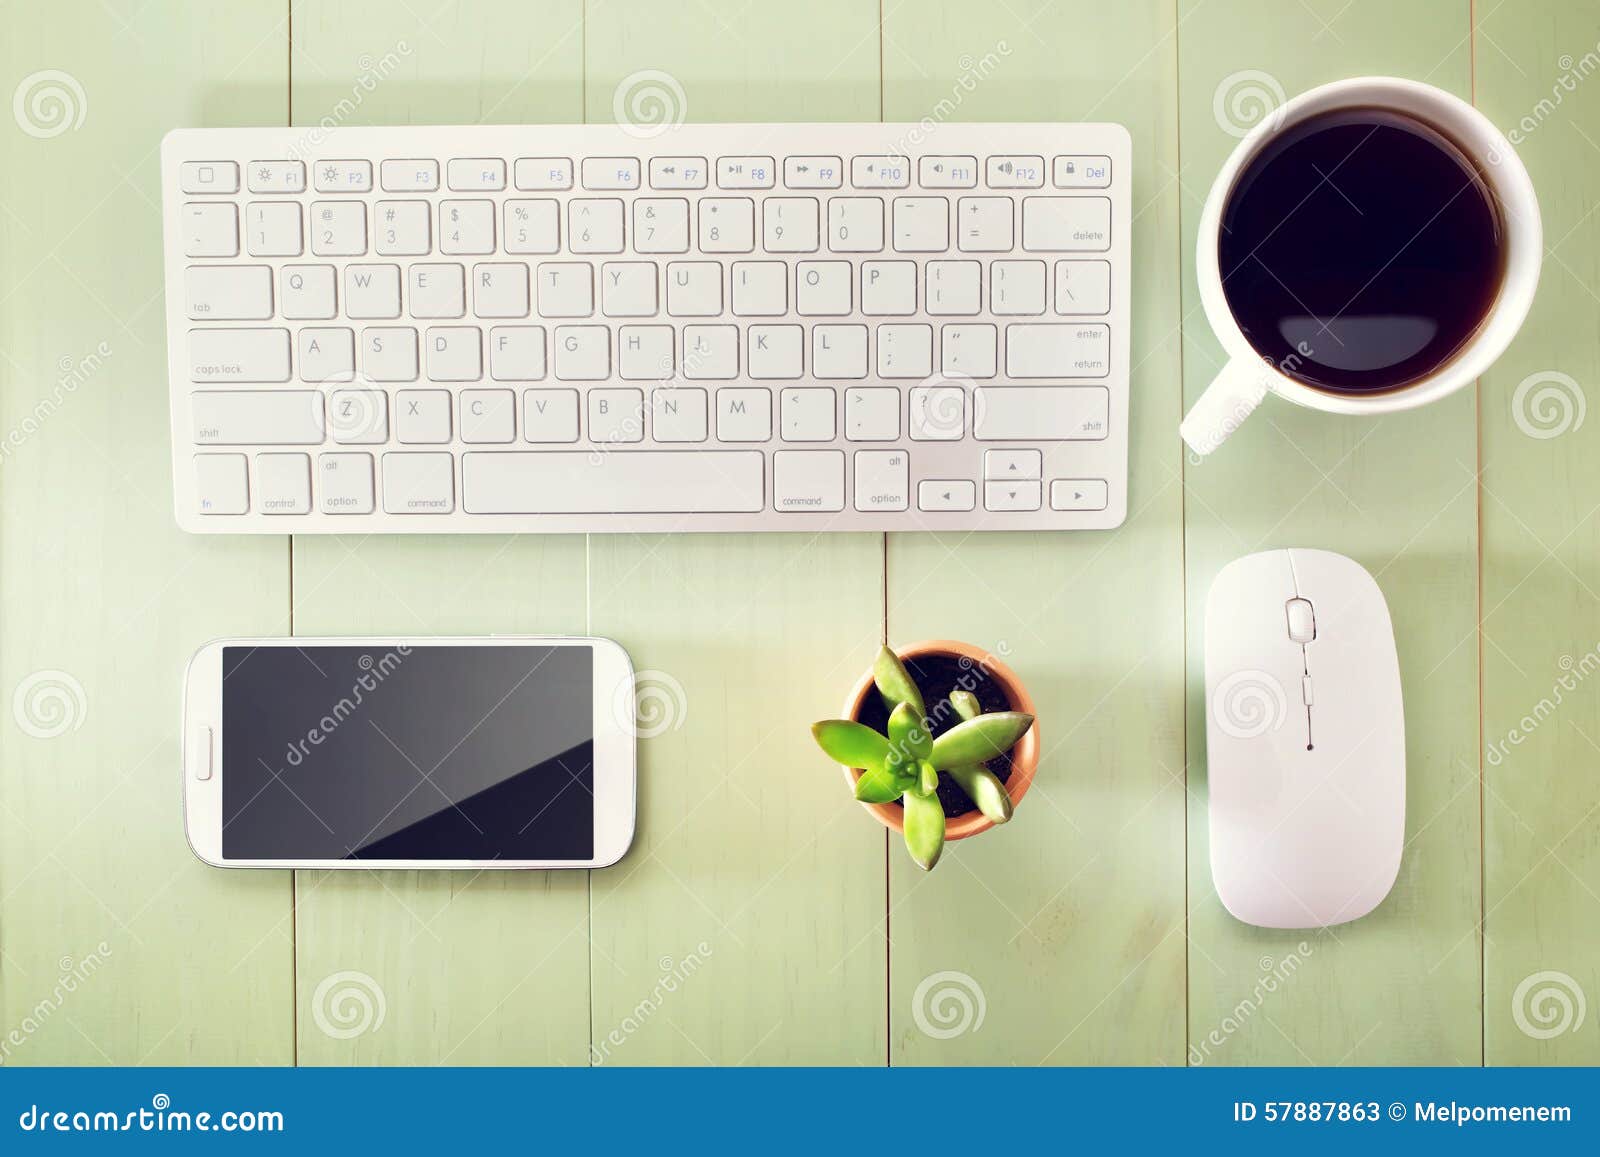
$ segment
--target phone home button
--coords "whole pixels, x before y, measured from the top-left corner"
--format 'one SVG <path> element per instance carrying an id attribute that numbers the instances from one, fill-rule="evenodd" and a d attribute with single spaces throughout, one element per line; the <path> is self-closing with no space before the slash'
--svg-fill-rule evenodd
<path id="1" fill-rule="evenodd" d="M 188 761 L 193 771 L 194 778 L 202 781 L 211 779 L 213 773 L 212 756 L 212 737 L 211 728 L 204 726 L 197 726 L 192 733 L 189 757 Z"/>

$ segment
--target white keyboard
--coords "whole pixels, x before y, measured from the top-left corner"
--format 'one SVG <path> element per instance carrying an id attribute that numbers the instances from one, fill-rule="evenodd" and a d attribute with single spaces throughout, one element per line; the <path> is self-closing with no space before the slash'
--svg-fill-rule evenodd
<path id="1" fill-rule="evenodd" d="M 195 129 L 168 134 L 162 160 L 175 499 L 179 524 L 192 532 L 294 533 L 747 530 L 1022 530 L 1114 527 L 1125 518 L 1129 402 L 1130 138 L 1117 124 L 900 124 L 686 125 L 653 135 L 618 126 Z"/>

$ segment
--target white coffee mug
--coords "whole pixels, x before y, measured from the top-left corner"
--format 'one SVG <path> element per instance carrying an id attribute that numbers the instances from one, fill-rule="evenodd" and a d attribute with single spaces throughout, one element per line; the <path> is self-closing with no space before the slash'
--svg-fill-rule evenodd
<path id="1" fill-rule="evenodd" d="M 1451 94 L 1425 84 L 1395 78 L 1367 77 L 1330 83 L 1302 93 L 1262 119 L 1236 147 L 1212 185 L 1202 213 L 1197 244 L 1197 279 L 1204 310 L 1229 360 L 1184 419 L 1179 431 L 1190 448 L 1203 457 L 1222 443 L 1270 392 L 1301 405 L 1340 414 L 1375 414 L 1412 408 L 1435 400 L 1476 380 L 1507 347 L 1530 309 L 1542 261 L 1542 229 L 1537 201 L 1528 173 L 1503 134 L 1478 110 Z M 1343 394 L 1315 389 L 1288 376 L 1252 348 L 1234 317 L 1223 290 L 1218 251 L 1220 221 L 1239 175 L 1268 142 L 1291 126 L 1328 111 L 1350 107 L 1386 108 L 1407 114 L 1442 131 L 1477 164 L 1500 208 L 1504 224 L 1504 273 L 1497 298 L 1470 341 L 1429 375 L 1399 388 L 1369 395 Z"/>

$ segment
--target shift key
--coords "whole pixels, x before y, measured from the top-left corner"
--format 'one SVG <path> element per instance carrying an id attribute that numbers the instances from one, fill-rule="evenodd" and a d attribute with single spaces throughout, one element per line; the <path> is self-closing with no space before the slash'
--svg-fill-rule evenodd
<path id="1" fill-rule="evenodd" d="M 190 377 L 195 382 L 259 383 L 288 381 L 290 375 L 290 339 L 288 330 L 281 328 L 205 328 L 189 330 Z"/>
<path id="2" fill-rule="evenodd" d="M 256 391 L 251 390 L 197 391 L 190 396 L 195 444 L 201 445 L 317 445 L 324 439 L 324 414 L 322 393 L 312 390 Z"/>

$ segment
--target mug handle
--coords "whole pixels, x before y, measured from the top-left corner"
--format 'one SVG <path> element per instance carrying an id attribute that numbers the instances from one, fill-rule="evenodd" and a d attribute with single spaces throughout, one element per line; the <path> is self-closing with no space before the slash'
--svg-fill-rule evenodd
<path id="1" fill-rule="evenodd" d="M 1271 370 L 1264 362 L 1254 358 L 1233 358 L 1223 368 L 1192 407 L 1180 425 L 1180 433 L 1184 442 L 1200 457 L 1210 454 L 1237 429 L 1268 393 Z"/>

